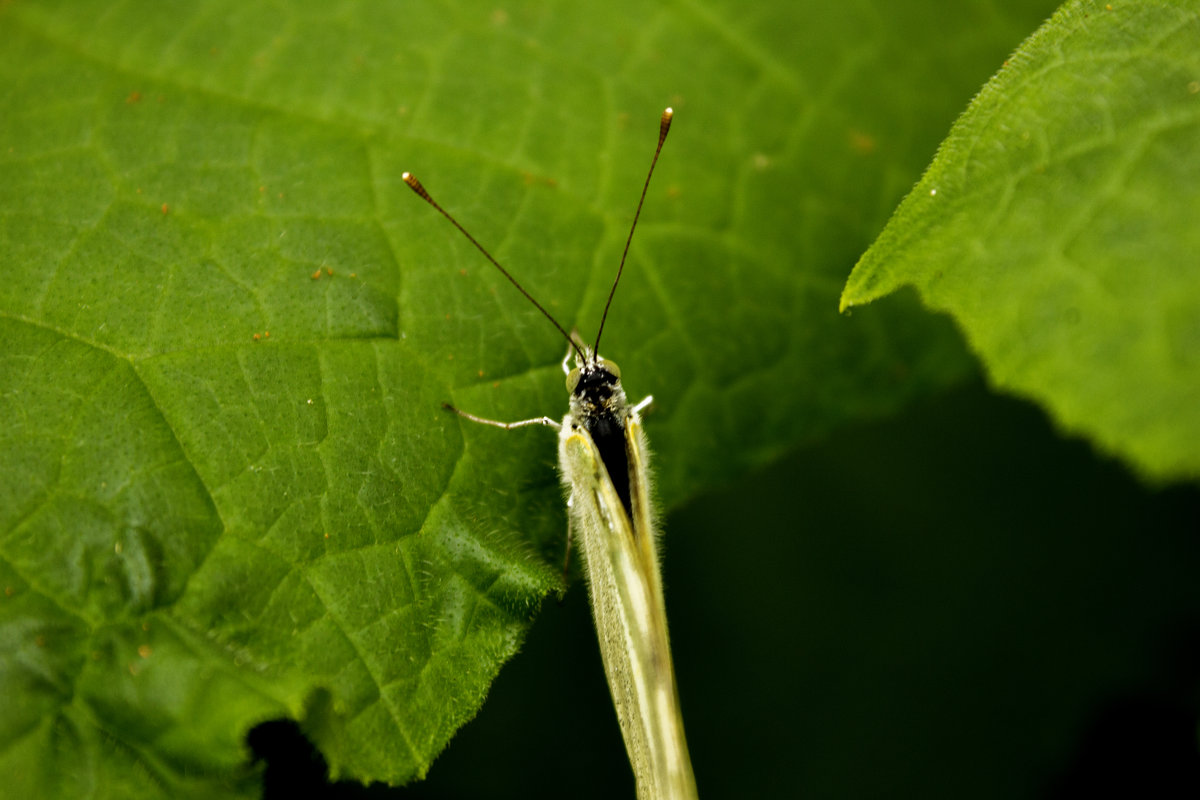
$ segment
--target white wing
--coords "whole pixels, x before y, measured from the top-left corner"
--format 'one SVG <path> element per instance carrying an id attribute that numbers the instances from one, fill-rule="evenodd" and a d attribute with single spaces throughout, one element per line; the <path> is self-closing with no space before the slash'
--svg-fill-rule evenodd
<path id="1" fill-rule="evenodd" d="M 626 422 L 626 447 L 629 460 L 633 520 L 628 518 L 591 437 L 581 428 L 573 430 L 570 419 L 565 420 L 560 437 L 560 466 L 571 493 L 571 516 L 584 555 L 590 597 L 605 669 L 626 746 L 634 770 L 638 800 L 691 800 L 697 795 L 682 724 L 670 650 L 657 553 L 645 441 L 637 414 L 631 414 Z"/>

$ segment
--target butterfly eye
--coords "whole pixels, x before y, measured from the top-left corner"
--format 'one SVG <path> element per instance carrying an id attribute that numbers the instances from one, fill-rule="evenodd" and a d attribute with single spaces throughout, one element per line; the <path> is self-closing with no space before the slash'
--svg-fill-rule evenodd
<path id="1" fill-rule="evenodd" d="M 621 376 L 620 369 L 616 363 L 611 361 L 605 360 L 604 362 L 604 368 L 615 378 L 619 380 Z"/>
<path id="2" fill-rule="evenodd" d="M 577 368 L 573 368 L 567 376 L 566 381 L 566 387 L 569 393 L 573 394 L 580 381 L 580 370 Z"/>

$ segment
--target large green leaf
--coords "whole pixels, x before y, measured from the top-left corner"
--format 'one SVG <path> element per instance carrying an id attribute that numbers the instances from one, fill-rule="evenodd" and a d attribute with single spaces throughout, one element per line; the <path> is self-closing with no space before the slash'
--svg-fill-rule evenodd
<path id="1" fill-rule="evenodd" d="M 298 718 L 338 774 L 397 783 L 422 775 L 519 644 L 543 596 L 557 588 L 564 522 L 548 435 L 466 427 L 439 407 L 447 399 L 480 414 L 512 419 L 564 409 L 559 338 L 400 178 L 412 169 L 566 325 L 594 331 L 647 164 L 661 106 L 678 111 L 605 338 L 605 354 L 621 362 L 629 390 L 658 398 L 648 429 L 658 456 L 661 496 L 667 506 L 847 422 L 885 413 L 972 369 L 951 328 L 909 301 L 841 319 L 835 312 L 841 281 L 966 99 L 1048 8 L 1046 3 L 856 3 L 839 12 L 814 2 L 745 7 L 727 2 L 474 6 L 404 4 L 55 2 L 0 5 L 0 478 L 0 786 L 17 796 L 207 796 L 258 791 L 242 742 L 248 727 L 273 716 Z"/>
<path id="2" fill-rule="evenodd" d="M 1078 0 L 1067 5 L 1026 43 L 962 116 L 923 178 L 852 274 L 842 299 L 844 307 L 864 303 L 904 285 L 915 285 L 931 307 L 952 312 L 997 385 L 1043 402 L 1065 428 L 1085 434 L 1153 479 L 1200 478 L 1200 207 L 1200 2 L 1106 3 Z"/>

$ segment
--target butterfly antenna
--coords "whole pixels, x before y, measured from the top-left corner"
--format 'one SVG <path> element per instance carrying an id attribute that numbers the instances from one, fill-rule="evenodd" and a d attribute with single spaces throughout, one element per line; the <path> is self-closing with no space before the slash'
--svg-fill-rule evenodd
<path id="1" fill-rule="evenodd" d="M 653 172 L 669 130 L 673 116 L 673 110 L 669 107 L 662 111 L 658 141 L 654 156 L 644 184 L 631 227 L 621 259 L 619 268 L 608 297 L 597 335 L 595 345 L 592 352 L 598 354 L 600 340 L 610 306 L 621 278 L 632 238 L 645 198 Z"/>
<path id="2" fill-rule="evenodd" d="M 404 172 L 401 179 L 418 195 L 453 224 L 517 289 L 527 299 L 549 320 L 575 350 L 581 360 L 586 360 L 583 351 L 558 321 L 535 299 L 520 284 L 454 217 L 438 204 L 431 196 L 419 180 L 409 172 Z"/>

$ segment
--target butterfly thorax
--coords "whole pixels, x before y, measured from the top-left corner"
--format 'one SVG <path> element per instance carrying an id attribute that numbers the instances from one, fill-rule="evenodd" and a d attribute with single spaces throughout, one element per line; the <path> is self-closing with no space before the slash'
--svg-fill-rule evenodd
<path id="1" fill-rule="evenodd" d="M 625 422 L 628 412 L 626 396 L 620 381 L 620 373 L 615 364 L 594 357 L 588 359 L 571 374 L 567 384 L 575 383 L 571 389 L 570 414 L 572 426 L 585 429 L 594 443 L 628 517 L 633 518 L 629 475 L 628 454 L 626 448 Z"/>

